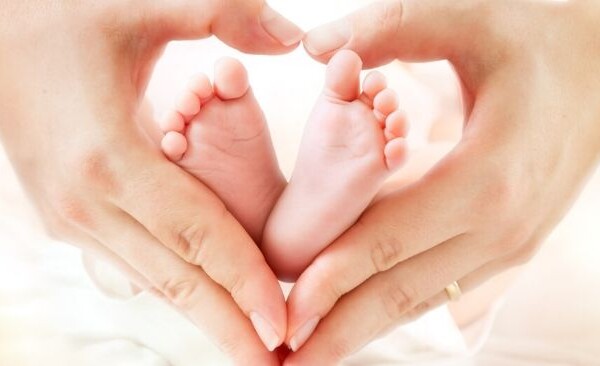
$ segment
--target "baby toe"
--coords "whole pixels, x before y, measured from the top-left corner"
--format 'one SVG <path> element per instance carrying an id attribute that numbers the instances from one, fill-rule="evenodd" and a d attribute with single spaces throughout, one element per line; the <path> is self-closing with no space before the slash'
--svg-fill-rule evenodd
<path id="1" fill-rule="evenodd" d="M 188 145 L 187 140 L 183 134 L 177 132 L 171 131 L 166 134 L 163 139 L 161 143 L 161 147 L 164 154 L 171 160 L 175 162 L 180 161 L 187 150 Z"/>
<path id="2" fill-rule="evenodd" d="M 393 112 L 398 108 L 399 104 L 398 96 L 393 90 L 388 88 L 383 90 L 375 96 L 373 104 L 375 114 L 380 123 L 384 124 L 386 118 Z"/>
<path id="3" fill-rule="evenodd" d="M 384 153 L 385 155 L 387 167 L 390 171 L 395 170 L 402 166 L 406 159 L 407 151 L 407 147 L 405 138 L 397 138 L 390 141 L 386 144 Z"/>
<path id="4" fill-rule="evenodd" d="M 188 89 L 177 98 L 175 106 L 176 110 L 182 115 L 183 115 L 186 121 L 190 120 L 194 116 L 200 111 L 201 105 L 199 97 L 193 92 Z"/>
<path id="5" fill-rule="evenodd" d="M 387 88 L 387 81 L 384 75 L 377 71 L 373 71 L 368 74 L 365 78 L 363 84 L 363 95 L 369 100 L 371 105 L 377 94 L 378 94 Z"/>
<path id="6" fill-rule="evenodd" d="M 185 122 L 183 117 L 178 111 L 171 110 L 164 115 L 159 121 L 159 126 L 162 132 L 165 133 L 172 131 L 183 132 L 185 127 Z"/>
<path id="7" fill-rule="evenodd" d="M 210 80 L 207 75 L 203 74 L 198 74 L 193 76 L 190 81 L 188 85 L 188 89 L 194 93 L 201 100 L 199 101 L 204 101 L 210 99 L 213 95 L 213 87 Z"/>
<path id="8" fill-rule="evenodd" d="M 402 111 L 396 110 L 389 115 L 386 119 L 385 124 L 385 136 L 388 141 L 397 138 L 401 137 L 405 137 L 408 133 L 409 126 L 407 121 L 406 114 Z"/>

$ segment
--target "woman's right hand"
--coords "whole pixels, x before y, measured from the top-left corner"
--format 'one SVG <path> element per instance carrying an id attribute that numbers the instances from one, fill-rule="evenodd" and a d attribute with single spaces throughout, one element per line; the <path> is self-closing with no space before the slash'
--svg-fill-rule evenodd
<path id="1" fill-rule="evenodd" d="M 473 289 L 500 272 L 529 260 L 570 207 L 598 163 L 600 154 L 600 2 L 594 1 L 384 0 L 307 34 L 304 44 L 313 57 L 324 62 L 340 49 L 351 49 L 360 54 L 367 66 L 377 66 L 395 59 L 411 61 L 447 59 L 453 64 L 463 85 L 466 119 L 463 137 L 458 146 L 420 180 L 383 198 L 367 210 L 357 223 L 320 254 L 299 279 L 288 299 L 289 324 L 288 343 L 297 351 L 286 360 L 286 365 L 336 364 L 384 332 L 416 318 L 449 300 L 444 288 L 456 281 L 465 292 Z"/>
<path id="2" fill-rule="evenodd" d="M 303 36 L 300 30 L 272 10 L 261 0 L 103 1 L 62 2 L 38 0 L 4 2 L 0 9 L 0 135 L 5 149 L 24 186 L 37 206 L 50 232 L 59 238 L 78 244 L 111 260 L 131 277 L 139 287 L 154 291 L 170 302 L 213 338 L 220 347 L 238 364 L 278 364 L 278 358 L 270 351 L 282 342 L 286 332 L 285 303 L 277 281 L 257 247 L 210 190 L 164 158 L 143 134 L 137 124 L 140 103 L 155 62 L 169 40 L 207 37 L 213 34 L 241 51 L 274 54 L 292 51 Z"/>

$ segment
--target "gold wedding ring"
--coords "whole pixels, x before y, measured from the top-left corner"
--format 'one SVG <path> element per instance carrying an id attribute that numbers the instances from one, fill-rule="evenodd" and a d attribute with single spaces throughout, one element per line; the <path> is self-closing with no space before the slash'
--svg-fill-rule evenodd
<path id="1" fill-rule="evenodd" d="M 448 296 L 449 300 L 453 302 L 459 300 L 462 294 L 462 292 L 459 285 L 457 281 L 455 281 L 449 285 L 445 288 L 445 291 Z"/>

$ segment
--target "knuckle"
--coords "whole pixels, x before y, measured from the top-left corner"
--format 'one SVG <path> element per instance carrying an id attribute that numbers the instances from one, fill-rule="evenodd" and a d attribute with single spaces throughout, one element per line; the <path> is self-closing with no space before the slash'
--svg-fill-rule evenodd
<path id="1" fill-rule="evenodd" d="M 509 265 L 512 266 L 519 266 L 524 265 L 530 262 L 536 255 L 540 246 L 536 244 L 538 243 L 530 242 L 524 245 L 520 245 L 518 249 L 512 253 Z"/>
<path id="2" fill-rule="evenodd" d="M 398 35 L 402 26 L 404 13 L 404 6 L 403 1 L 393 0 L 395 1 L 387 1 L 376 4 L 379 8 L 375 15 L 377 23 L 381 25 L 381 29 L 387 30 L 392 36 Z"/>
<path id="3" fill-rule="evenodd" d="M 332 342 L 331 347 L 329 348 L 332 364 L 335 364 L 345 359 L 352 354 L 354 350 L 351 343 L 347 339 L 343 338 L 342 339 L 338 339 Z"/>
<path id="4" fill-rule="evenodd" d="M 187 262 L 191 264 L 201 265 L 207 261 L 207 252 L 213 243 L 214 237 L 214 233 L 219 230 L 220 225 L 226 218 L 229 214 L 224 205 L 215 205 L 210 214 L 211 219 L 209 220 L 202 216 L 190 219 L 184 222 L 172 232 L 173 237 L 171 242 L 175 243 L 173 250 Z"/>
<path id="5" fill-rule="evenodd" d="M 241 339 L 238 332 L 230 332 L 219 332 L 216 338 L 216 345 L 231 361 L 233 365 L 261 365 L 265 364 L 265 356 L 267 351 L 262 344 L 256 345 L 251 337 L 245 337 Z"/>
<path id="6" fill-rule="evenodd" d="M 230 293 L 232 297 L 237 303 L 241 303 L 241 299 L 246 288 L 248 283 L 246 279 L 238 274 L 233 274 L 229 280 L 229 284 L 226 286 Z"/>
<path id="7" fill-rule="evenodd" d="M 309 268 L 306 273 L 309 278 L 304 282 L 313 284 L 318 288 L 318 292 L 327 298 L 336 300 L 342 297 L 345 292 L 341 283 L 342 277 L 337 272 L 335 264 L 327 258 L 317 257 Z"/>
<path id="8" fill-rule="evenodd" d="M 371 252 L 371 259 L 373 266 L 377 272 L 382 272 L 387 270 L 397 264 L 401 257 L 401 246 L 399 242 L 391 237 L 377 235 L 374 239 L 373 246 Z"/>
<path id="9" fill-rule="evenodd" d="M 57 194 L 55 199 L 54 197 L 52 201 L 52 205 L 57 218 L 49 221 L 49 225 L 55 228 L 52 230 L 57 230 L 59 235 L 62 233 L 65 228 L 66 224 L 72 224 L 86 228 L 93 228 L 94 222 L 88 207 L 89 207 L 83 200 L 72 194 L 67 193 L 63 194 Z"/>
<path id="10" fill-rule="evenodd" d="M 500 178 L 491 182 L 485 182 L 479 195 L 475 201 L 475 212 L 483 213 L 486 218 L 494 217 L 502 219 L 506 215 L 510 215 L 514 201 L 514 186 L 505 178 Z"/>
<path id="11" fill-rule="evenodd" d="M 479 177 L 475 177 L 475 182 L 478 188 L 468 204 L 468 208 L 472 221 L 478 226 L 489 224 L 493 222 L 496 226 L 500 223 L 506 222 L 514 219 L 515 212 L 518 212 L 520 199 L 517 179 L 511 174 L 505 174 L 505 170 L 495 167 L 481 169 Z"/>
<path id="12" fill-rule="evenodd" d="M 197 281 L 190 279 L 179 279 L 171 278 L 158 285 L 157 290 L 176 307 L 184 311 L 189 310 L 195 303 L 193 297 L 196 292 L 198 285 Z"/>
<path id="13" fill-rule="evenodd" d="M 416 320 L 425 314 L 434 309 L 435 305 L 431 302 L 429 301 L 425 301 L 417 305 L 412 309 L 405 314 L 403 323 L 407 323 Z"/>
<path id="14" fill-rule="evenodd" d="M 116 193 L 119 189 L 115 172 L 114 166 L 110 161 L 109 154 L 100 148 L 95 149 L 91 149 L 77 155 L 69 165 L 72 171 L 76 172 L 75 175 L 76 183 L 81 186 L 99 190 L 106 193 Z"/>
<path id="15" fill-rule="evenodd" d="M 233 336 L 228 334 L 224 334 L 223 336 L 216 340 L 217 347 L 225 354 L 234 359 L 240 358 L 239 356 L 241 353 L 241 344 L 240 340 Z"/>
<path id="16" fill-rule="evenodd" d="M 174 250 L 178 254 L 188 263 L 200 265 L 204 259 L 204 250 L 207 239 L 207 229 L 200 222 L 195 222 L 184 228 L 176 234 L 175 246 Z"/>
<path id="17" fill-rule="evenodd" d="M 496 258 L 504 257 L 513 253 L 519 253 L 527 246 L 533 235 L 533 229 L 527 225 L 520 223 L 511 224 L 510 222 L 507 227 L 511 228 L 504 234 L 500 236 L 499 239 L 492 244 L 491 254 Z M 494 230 L 491 226 L 490 229 Z M 496 226 L 495 230 L 497 230 Z"/>
<path id="18" fill-rule="evenodd" d="M 416 298 L 417 296 L 415 291 L 405 284 L 398 283 L 388 286 L 386 292 L 382 294 L 383 305 L 385 313 L 389 320 L 395 321 L 412 309 L 417 305 Z"/>

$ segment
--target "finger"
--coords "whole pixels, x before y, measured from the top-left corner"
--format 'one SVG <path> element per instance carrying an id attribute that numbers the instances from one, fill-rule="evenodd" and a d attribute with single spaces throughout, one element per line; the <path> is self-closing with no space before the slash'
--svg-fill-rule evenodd
<path id="1" fill-rule="evenodd" d="M 350 229 L 320 255 L 315 260 L 301 276 L 292 291 L 288 300 L 288 340 L 305 324 L 316 317 L 323 317 L 342 296 L 358 286 L 377 273 L 388 270 L 400 262 L 426 251 L 437 245 L 467 232 L 469 227 L 463 217 L 468 210 L 465 197 L 456 195 L 456 187 L 464 185 L 460 181 L 460 169 L 450 168 L 447 173 L 441 173 L 435 170 L 415 185 L 383 199 L 370 208 L 355 226 Z"/>
<path id="2" fill-rule="evenodd" d="M 451 53 L 463 48 L 473 37 L 473 22 L 474 8 L 478 2 L 463 1 L 458 3 L 434 0 L 384 0 L 373 4 L 332 23 L 317 28 L 307 33 L 303 43 L 311 56 L 322 62 L 326 62 L 336 52 L 341 49 L 351 49 L 359 54 L 368 68 L 386 64 L 393 59 L 400 58 L 406 60 L 428 60 L 449 58 Z"/>
<path id="3" fill-rule="evenodd" d="M 212 33 L 226 43 L 244 52 L 255 53 L 275 54 L 288 52 L 297 47 L 305 34 L 302 30 L 266 4 L 263 0 L 184 0 L 165 2 L 152 2 L 150 6 L 151 19 L 159 26 L 157 30 L 170 39 L 194 39 L 208 37 Z"/>
<path id="4" fill-rule="evenodd" d="M 449 302 L 448 294 L 442 289 L 428 299 L 417 304 L 418 301 L 403 301 L 399 303 L 411 302 L 416 304 L 406 312 L 400 311 L 397 320 L 382 328 L 380 335 L 385 333 L 393 328 L 412 322 L 432 310 L 447 303 L 459 326 L 471 324 L 485 314 L 497 297 L 498 291 L 506 290 L 513 281 L 517 271 L 506 271 L 511 267 L 523 263 L 514 261 L 514 255 L 508 255 L 503 258 L 491 261 L 471 272 L 457 281 L 463 295 L 457 303 Z M 480 291 L 471 294 L 472 290 L 490 285 L 488 292 L 493 292 L 492 296 L 482 295 L 485 297 L 482 302 Z M 464 236 L 461 240 L 445 243 L 446 248 L 454 246 L 460 248 L 461 242 L 472 241 Z M 400 277 L 408 278 L 405 274 L 397 275 L 391 277 L 382 277 L 382 282 L 393 281 Z M 430 259 L 421 256 L 414 259 L 423 259 L 423 263 L 413 263 L 423 269 Z M 464 302 L 475 301 L 478 306 L 465 306 Z M 461 314 L 463 308 L 469 308 L 469 314 Z M 401 294 L 406 294 L 411 292 L 402 289 Z M 479 257 L 483 261 L 490 255 Z M 409 268 L 405 268 L 406 273 L 413 271 Z M 350 294 L 358 298 L 359 295 Z M 461 309 L 460 313 L 454 309 Z M 392 302 L 397 304 L 397 299 Z M 389 272 L 398 270 L 395 268 Z M 359 296 L 371 296 L 369 294 Z M 354 303 L 351 307 L 358 305 Z M 480 306 L 483 301 L 484 306 Z M 462 303 L 462 308 L 458 306 Z M 492 280 L 493 276 L 497 279 Z M 442 281 L 437 283 L 446 283 Z"/>
<path id="5" fill-rule="evenodd" d="M 399 317 L 395 323 L 387 328 L 395 328 L 409 323 L 418 319 L 427 313 L 443 305 L 448 304 L 451 309 L 454 303 L 449 303 L 448 295 L 445 290 L 441 290 L 436 294 L 428 299 L 416 305 Z M 499 266 L 492 266 L 486 265 L 463 278 L 457 282 L 462 290 L 463 298 L 456 304 L 460 304 L 464 302 L 464 295 L 469 296 L 468 292 L 473 290 L 495 275 L 499 273 Z M 388 329 L 383 329 L 381 334 L 385 334 Z"/>
<path id="6" fill-rule="evenodd" d="M 97 248 L 87 248 L 82 254 L 82 260 L 87 273 L 90 278 L 99 289 L 107 296 L 120 299 L 127 299 L 142 291 L 151 289 L 152 285 L 138 271 L 134 269 L 124 260 L 116 255 L 111 251 L 102 246 L 98 243 Z M 114 272 L 116 270 L 123 276 L 118 276 Z"/>
<path id="7" fill-rule="evenodd" d="M 145 227 L 147 231 L 161 243 L 185 261 L 201 268 L 211 279 L 226 289 L 248 317 L 252 317 L 257 326 L 257 330 L 270 350 L 283 342 L 287 325 L 285 301 L 277 279 L 266 263 L 259 249 L 242 227 L 224 207 L 223 203 L 207 188 L 176 166 L 151 156 L 152 161 L 143 161 L 140 166 L 149 167 L 153 173 L 140 176 L 140 172 L 124 172 L 126 182 L 134 182 L 123 187 L 115 203 Z M 140 161 L 136 157 L 128 161 Z M 154 196 L 153 200 L 143 199 Z"/>
<path id="8" fill-rule="evenodd" d="M 321 360 L 321 364 L 336 364 L 353 353 L 384 332 L 398 325 L 405 315 L 412 311 L 424 301 L 433 297 L 443 291 L 446 286 L 478 268 L 489 259 L 472 237 L 464 235 L 437 246 L 426 252 L 405 261 L 385 272 L 378 274 L 367 281 L 361 286 L 342 298 L 325 318 L 321 321 L 312 335 L 299 351 L 291 356 L 289 365 L 314 364 L 314 361 Z M 361 317 L 356 317 L 356 309 L 361 309 Z M 297 342 L 292 342 L 295 350 L 299 347 Z"/>
<path id="9" fill-rule="evenodd" d="M 444 290 L 427 300 L 422 302 L 400 318 L 398 325 L 406 324 L 419 318 L 431 310 L 444 304 L 448 304 L 448 308 L 459 327 L 467 326 L 484 317 L 494 305 L 494 304 L 509 287 L 514 282 L 515 276 L 519 273 L 520 269 L 506 270 L 512 266 L 510 261 L 503 259 L 493 261 L 484 265 L 461 279 L 457 281 L 461 290 L 462 294 L 458 302 L 449 302 L 448 294 Z"/>
<path id="10" fill-rule="evenodd" d="M 130 294 L 132 291 L 119 291 L 107 285 L 108 279 L 103 278 L 101 273 L 97 271 L 99 261 L 104 261 L 108 265 L 112 266 L 122 274 L 137 288 L 142 289 L 146 289 L 150 287 L 148 281 L 137 271 L 130 266 L 127 262 L 82 230 L 74 227 L 69 224 L 61 224 L 61 232 L 62 236 L 67 238 L 75 246 L 82 250 L 82 258 L 84 266 L 91 279 L 98 287 L 102 291 L 109 296 L 120 297 L 125 293 Z"/>
<path id="11" fill-rule="evenodd" d="M 125 259 L 131 266 L 145 277 L 156 291 L 190 319 L 196 325 L 214 339 L 219 347 L 238 364 L 262 364 L 276 364 L 276 356 L 267 349 L 255 331 L 251 322 L 232 298 L 228 291 L 214 281 L 199 267 L 183 261 L 174 253 L 165 247 L 142 226 L 126 213 L 122 212 L 99 218 L 99 222 L 105 230 L 100 234 L 100 240 L 113 250 L 115 254 Z"/>

